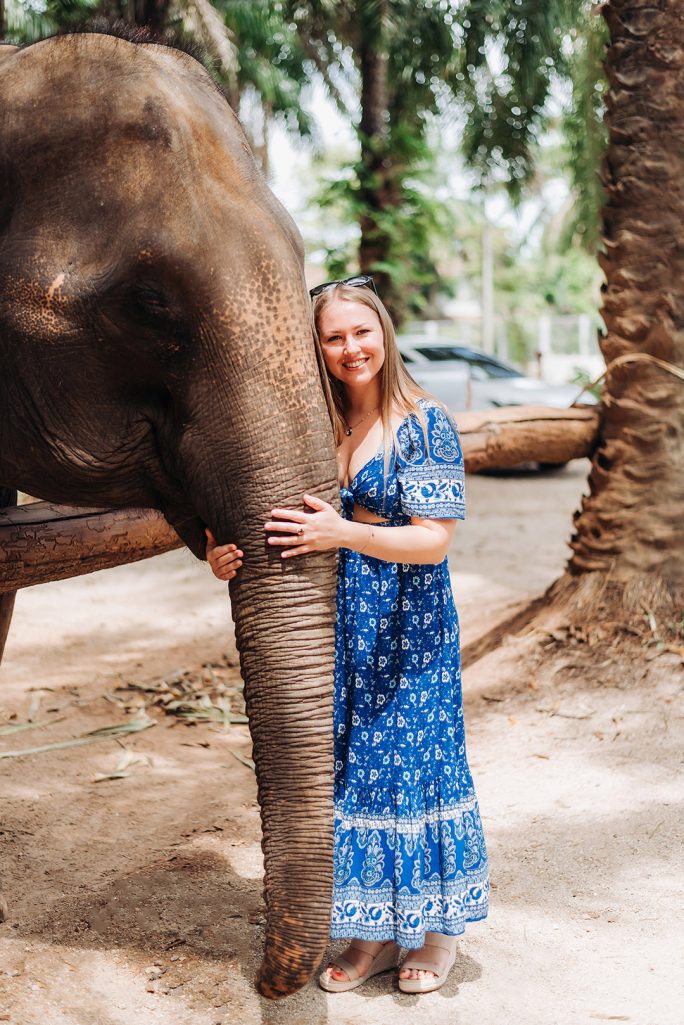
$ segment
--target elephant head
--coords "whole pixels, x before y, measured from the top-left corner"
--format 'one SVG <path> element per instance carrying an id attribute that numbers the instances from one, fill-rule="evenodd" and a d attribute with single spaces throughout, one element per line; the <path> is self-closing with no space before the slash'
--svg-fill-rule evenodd
<path id="1" fill-rule="evenodd" d="M 268 924 L 259 988 L 268 997 L 288 994 L 306 982 L 322 956 L 328 936 L 332 869 L 332 679 L 334 559 L 323 556 L 284 561 L 264 543 L 263 524 L 272 505 L 300 505 L 304 491 L 337 501 L 334 448 L 312 340 L 301 240 L 294 224 L 267 188 L 232 111 L 201 65 L 183 51 L 97 33 L 73 33 L 0 53 L 0 483 L 50 500 L 81 504 L 159 507 L 197 557 L 204 557 L 204 529 L 208 524 L 220 542 L 235 541 L 245 552 L 244 567 L 230 586 L 262 809 Z"/>

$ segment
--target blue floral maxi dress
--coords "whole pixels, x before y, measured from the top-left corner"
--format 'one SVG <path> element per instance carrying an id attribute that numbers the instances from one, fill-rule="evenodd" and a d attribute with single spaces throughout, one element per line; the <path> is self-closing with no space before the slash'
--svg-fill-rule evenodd
<path id="1" fill-rule="evenodd" d="M 463 933 L 466 922 L 486 918 L 488 906 L 488 867 L 479 809 L 466 756 L 460 673 L 459 630 L 446 557 L 440 565 L 397 564 L 341 548 L 338 574 L 334 716 L 335 742 L 335 806 L 334 885 L 331 936 L 396 941 L 410 950 L 423 946 L 425 930 L 451 935 Z M 383 452 L 376 453 L 342 492 L 343 516 L 351 519 L 354 502 L 381 516 L 389 526 L 406 525 L 411 518 L 464 518 L 464 467 L 458 436 L 448 416 L 432 401 L 423 399 L 419 401 L 427 421 L 427 444 L 418 418 L 412 413 L 397 429 L 394 457 L 385 479 Z"/>

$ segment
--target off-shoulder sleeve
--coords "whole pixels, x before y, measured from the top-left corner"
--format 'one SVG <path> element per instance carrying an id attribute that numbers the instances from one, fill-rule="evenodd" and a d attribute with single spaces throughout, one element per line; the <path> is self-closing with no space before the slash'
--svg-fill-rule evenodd
<path id="1" fill-rule="evenodd" d="M 457 430 L 450 419 L 440 407 L 431 403 L 421 402 L 427 423 L 427 446 L 423 429 L 417 416 L 412 413 L 397 429 L 396 464 L 400 501 L 403 512 L 412 517 L 443 519 L 465 519 L 464 463 Z"/>

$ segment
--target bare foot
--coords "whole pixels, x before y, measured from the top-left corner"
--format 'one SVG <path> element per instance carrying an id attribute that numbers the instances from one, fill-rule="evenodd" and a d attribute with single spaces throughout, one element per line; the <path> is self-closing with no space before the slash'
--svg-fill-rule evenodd
<path id="1" fill-rule="evenodd" d="M 441 934 L 426 932 L 424 946 L 417 950 L 411 950 L 403 962 L 399 974 L 400 979 L 417 979 L 434 977 L 444 969 L 449 961 L 450 951 L 442 947 L 434 946 L 429 942 L 432 937 L 439 936 L 440 940 L 448 940 L 452 943 L 451 951 L 457 942 L 457 937 L 447 937 Z M 434 964 L 434 971 L 422 968 L 417 969 L 410 966 L 412 962 L 424 962 Z"/>
<path id="2" fill-rule="evenodd" d="M 353 939 L 350 944 L 343 952 L 343 957 L 357 968 L 361 976 L 366 973 L 372 961 L 385 944 L 385 942 L 377 941 L 369 941 Z M 336 981 L 348 981 L 347 973 L 332 961 L 325 968 L 326 974 Z"/>

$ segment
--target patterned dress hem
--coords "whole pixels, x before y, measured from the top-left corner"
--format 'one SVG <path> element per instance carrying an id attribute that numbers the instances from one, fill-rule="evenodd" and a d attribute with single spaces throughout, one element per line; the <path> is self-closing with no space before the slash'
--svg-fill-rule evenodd
<path id="1" fill-rule="evenodd" d="M 475 912 L 460 922 L 447 925 L 441 920 L 426 920 L 425 928 L 421 934 L 405 933 L 392 927 L 352 926 L 345 924 L 332 925 L 330 929 L 330 936 L 331 940 L 340 939 L 360 939 L 374 941 L 382 941 L 393 940 L 406 950 L 413 950 L 420 949 L 424 944 L 426 932 L 434 932 L 447 936 L 459 936 L 464 935 L 467 925 L 487 919 L 488 910 L 486 906 L 481 910 Z"/>

